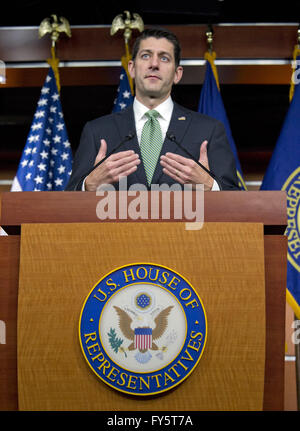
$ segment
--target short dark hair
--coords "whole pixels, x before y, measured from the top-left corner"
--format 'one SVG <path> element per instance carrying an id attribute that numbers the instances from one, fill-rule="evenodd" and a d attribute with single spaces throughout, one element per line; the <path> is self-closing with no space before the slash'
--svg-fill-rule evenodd
<path id="1" fill-rule="evenodd" d="M 132 60 L 134 61 L 136 57 L 139 50 L 141 41 L 147 39 L 151 37 L 158 39 L 164 38 L 173 44 L 174 50 L 174 56 L 176 69 L 179 65 L 181 56 L 181 47 L 179 42 L 175 34 L 168 30 L 159 28 L 150 28 L 144 30 L 137 38 L 133 46 L 132 53 Z"/>

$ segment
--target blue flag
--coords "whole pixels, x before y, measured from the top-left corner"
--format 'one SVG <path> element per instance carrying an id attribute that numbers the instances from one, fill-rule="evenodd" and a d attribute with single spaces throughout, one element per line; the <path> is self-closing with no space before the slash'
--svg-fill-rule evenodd
<path id="1" fill-rule="evenodd" d="M 206 70 L 205 77 L 202 88 L 199 101 L 198 112 L 212 117 L 222 122 L 225 128 L 228 140 L 232 151 L 234 155 L 237 170 L 237 174 L 240 190 L 246 190 L 246 186 L 243 178 L 242 171 L 234 141 L 225 109 L 220 92 L 217 71 L 214 62 L 215 54 L 205 53 L 206 63 Z"/>
<path id="2" fill-rule="evenodd" d="M 72 165 L 72 155 L 71 146 L 69 142 L 61 106 L 60 99 L 53 70 L 50 66 L 46 79 L 42 88 L 40 97 L 18 168 L 16 176 L 14 179 L 11 191 L 62 191 L 67 184 L 71 173 Z"/>
<path id="3" fill-rule="evenodd" d="M 288 239 L 287 287 L 287 300 L 299 320 L 300 318 L 300 129 L 299 125 L 300 111 L 300 85 L 295 85 L 295 90 L 278 139 L 262 183 L 261 190 L 285 190 L 287 195 L 287 206 L 288 226 L 286 232 Z"/>
<path id="4" fill-rule="evenodd" d="M 121 71 L 120 78 L 120 82 L 119 84 L 117 97 L 114 102 L 113 112 L 118 112 L 126 108 L 133 103 L 133 97 L 127 74 L 123 66 Z"/>

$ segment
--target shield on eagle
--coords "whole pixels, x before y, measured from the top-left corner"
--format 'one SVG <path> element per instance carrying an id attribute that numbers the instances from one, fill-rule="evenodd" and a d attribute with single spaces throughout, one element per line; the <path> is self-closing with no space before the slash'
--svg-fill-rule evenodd
<path id="1" fill-rule="evenodd" d="M 148 327 L 136 327 L 134 331 L 134 345 L 135 349 L 138 349 L 142 351 L 145 350 L 152 348 L 152 328 Z"/>

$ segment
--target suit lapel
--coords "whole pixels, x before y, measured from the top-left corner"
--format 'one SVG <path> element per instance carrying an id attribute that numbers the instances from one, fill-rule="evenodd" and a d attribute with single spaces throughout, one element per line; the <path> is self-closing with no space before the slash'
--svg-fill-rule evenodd
<path id="1" fill-rule="evenodd" d="M 139 155 L 141 162 L 135 172 L 130 175 L 130 183 L 128 180 L 128 185 L 137 183 L 147 185 L 147 181 L 144 167 L 140 151 L 140 147 L 137 139 L 134 115 L 133 111 L 133 107 L 131 104 L 126 110 L 118 112 L 114 119 L 117 128 L 120 136 L 120 141 L 131 132 L 136 134 L 133 139 L 126 142 L 120 151 L 133 150 Z M 173 134 L 178 142 L 182 143 L 185 134 L 190 124 L 191 116 L 183 107 L 174 103 L 173 111 L 167 134 Z M 176 153 L 180 152 L 179 147 L 173 142 L 169 140 L 166 135 L 160 155 L 170 152 Z M 152 182 L 154 184 L 159 184 L 160 178 L 164 175 L 162 169 L 159 158 L 153 177 Z"/>
<path id="2" fill-rule="evenodd" d="M 140 147 L 138 141 L 136 133 L 135 121 L 134 117 L 133 106 L 131 104 L 126 110 L 118 112 L 115 118 L 115 123 L 120 135 L 120 140 L 125 139 L 123 138 L 131 132 L 135 134 L 133 139 L 125 143 L 122 149 L 120 147 L 120 151 L 133 150 L 138 154 L 141 161 L 142 159 L 140 151 Z M 147 181 L 143 163 L 140 163 L 137 169 L 134 173 L 130 175 L 130 183 L 129 185 L 137 183 L 147 185 Z"/>
<path id="3" fill-rule="evenodd" d="M 167 137 L 168 133 L 174 135 L 177 141 L 181 143 L 188 128 L 190 124 L 191 119 L 191 115 L 181 106 L 174 103 L 173 112 L 165 140 L 161 151 L 161 155 L 170 152 L 175 153 L 180 152 L 180 148 L 173 142 Z M 160 178 L 163 174 L 162 167 L 159 160 L 155 171 L 153 176 L 152 183 L 158 184 Z"/>

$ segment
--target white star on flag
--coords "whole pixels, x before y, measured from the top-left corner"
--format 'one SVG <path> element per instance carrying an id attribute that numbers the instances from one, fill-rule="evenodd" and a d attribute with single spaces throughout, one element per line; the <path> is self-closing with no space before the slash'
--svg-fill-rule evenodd
<path id="1" fill-rule="evenodd" d="M 43 118 L 45 115 L 45 111 L 37 111 L 34 115 L 35 118 Z"/>
<path id="2" fill-rule="evenodd" d="M 47 138 L 43 140 L 43 142 L 45 145 L 46 146 L 50 146 L 51 142 L 48 138 Z"/>
<path id="3" fill-rule="evenodd" d="M 34 130 L 34 131 L 42 128 L 42 123 L 40 123 L 42 122 L 38 123 L 32 125 L 32 130 Z"/>
<path id="4" fill-rule="evenodd" d="M 40 99 L 38 103 L 38 106 L 46 106 L 48 102 L 48 99 Z"/>
<path id="5" fill-rule="evenodd" d="M 36 176 L 34 179 L 34 180 L 36 183 L 37 184 L 42 184 L 43 182 L 43 177 L 39 176 Z"/>
<path id="6" fill-rule="evenodd" d="M 124 93 L 123 91 L 123 97 L 126 98 L 130 98 L 131 94 L 129 91 L 125 91 Z"/>
<path id="7" fill-rule="evenodd" d="M 40 155 L 42 158 L 43 159 L 49 158 L 48 157 L 48 151 L 47 153 L 44 149 L 40 154 Z"/>
<path id="8" fill-rule="evenodd" d="M 61 174 L 65 172 L 66 168 L 65 166 L 61 165 L 58 167 L 58 171 L 60 175 Z"/>
<path id="9" fill-rule="evenodd" d="M 38 169 L 41 171 L 46 171 L 46 164 L 42 163 L 41 163 L 38 165 Z"/>
<path id="10" fill-rule="evenodd" d="M 72 168 L 72 152 L 63 118 L 59 94 L 57 90 L 56 82 L 52 68 L 50 66 L 44 85 L 41 90 L 41 94 L 37 106 L 19 165 L 17 173 L 12 186 L 11 191 L 55 191 L 64 190 L 68 182 Z"/>
<path id="11" fill-rule="evenodd" d="M 44 94 L 48 94 L 50 90 L 50 88 L 48 87 L 43 87 L 41 90 L 41 92 L 44 96 Z"/>
<path id="12" fill-rule="evenodd" d="M 61 186 L 63 181 L 61 178 L 57 178 L 54 182 L 55 182 L 56 186 Z"/>

